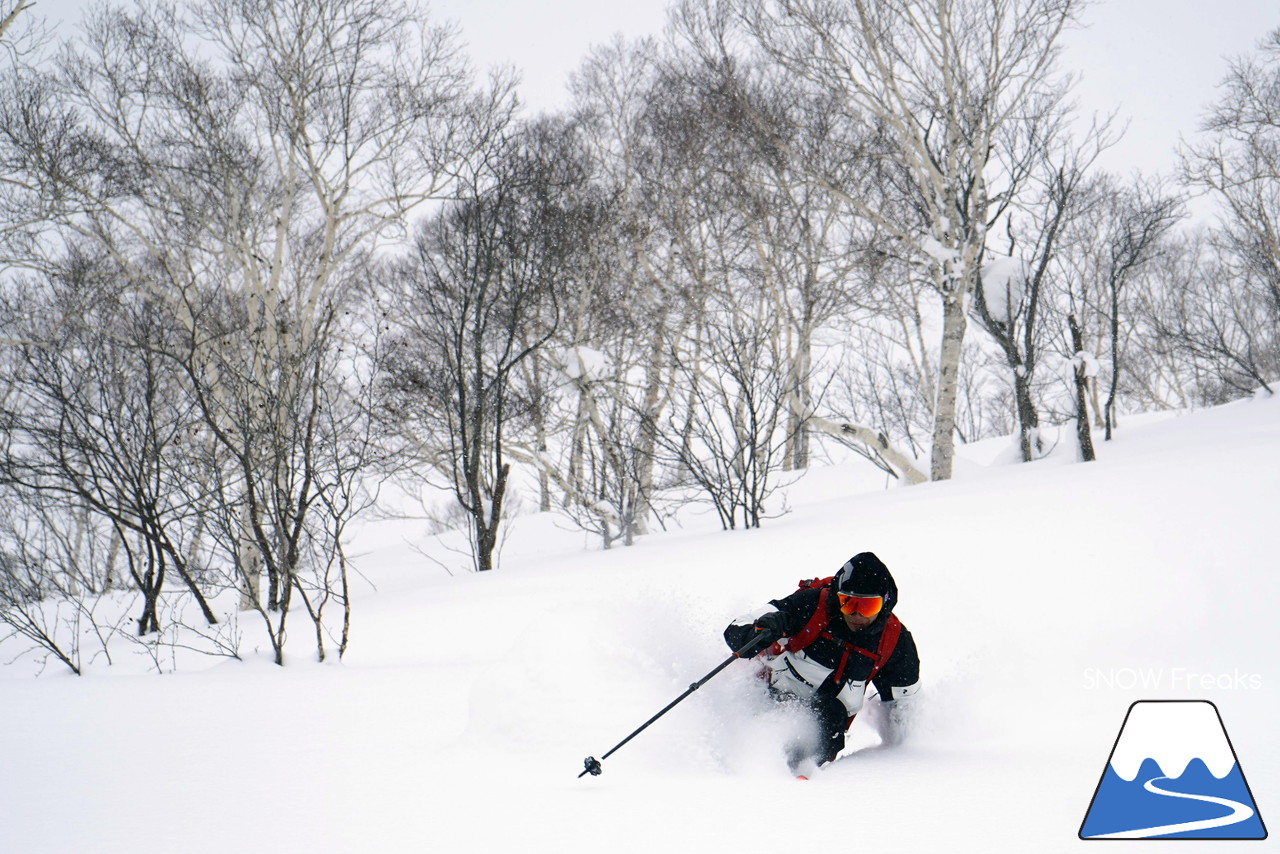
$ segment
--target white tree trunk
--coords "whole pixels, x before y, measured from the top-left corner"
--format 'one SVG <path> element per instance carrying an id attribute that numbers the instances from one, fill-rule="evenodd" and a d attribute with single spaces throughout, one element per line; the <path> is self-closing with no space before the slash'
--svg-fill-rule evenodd
<path id="1" fill-rule="evenodd" d="M 642 535 L 649 533 L 649 518 L 652 513 L 651 497 L 654 489 L 654 456 L 656 449 L 658 426 L 664 403 L 662 389 L 664 324 L 660 322 L 654 334 L 650 356 L 646 368 L 646 393 L 636 452 L 637 499 L 634 516 L 635 533 Z"/>
<path id="2" fill-rule="evenodd" d="M 6 31 L 11 27 L 21 12 L 32 7 L 35 2 L 23 2 L 19 0 L 7 14 L 0 8 L 0 14 L 5 16 L 0 18 L 0 36 L 3 36 Z"/>
<path id="3" fill-rule="evenodd" d="M 896 448 L 880 433 L 866 426 L 834 421 L 816 416 L 812 416 L 809 421 L 811 427 L 822 432 L 844 439 L 852 438 L 860 442 L 892 468 L 895 473 L 910 485 L 914 485 L 928 482 L 928 476 L 916 466 L 914 459 Z"/>
<path id="4" fill-rule="evenodd" d="M 938 376 L 938 392 L 935 404 L 931 465 L 931 480 L 948 480 L 952 474 L 958 391 L 958 377 L 962 347 L 966 326 L 963 294 L 953 294 L 943 298 L 943 327 Z"/>

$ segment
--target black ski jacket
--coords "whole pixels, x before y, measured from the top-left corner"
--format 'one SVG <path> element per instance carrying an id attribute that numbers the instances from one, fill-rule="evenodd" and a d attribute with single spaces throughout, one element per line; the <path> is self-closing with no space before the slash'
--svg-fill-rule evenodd
<path id="1" fill-rule="evenodd" d="M 875 652 L 883 630 L 897 598 L 897 589 L 890 579 L 890 589 L 886 595 L 884 608 L 873 623 L 857 632 L 848 628 L 839 612 L 836 597 L 829 594 L 827 604 L 830 620 L 826 628 L 831 638 L 820 636 L 802 650 L 807 658 L 835 671 L 849 646 Z M 875 681 L 877 688 L 887 696 L 887 688 L 914 685 L 918 680 L 919 663 L 914 641 L 904 625 L 893 653 Z M 803 629 L 818 606 L 822 588 L 803 589 L 769 603 L 784 615 L 784 637 L 794 636 Z M 830 677 L 825 684 L 814 687 L 823 692 L 835 692 L 850 682 L 866 682 L 875 663 L 870 656 L 854 653 L 848 656 L 840 683 L 835 685 Z M 739 649 L 747 643 L 755 631 L 751 623 L 734 622 L 725 629 L 724 638 L 730 649 Z"/>

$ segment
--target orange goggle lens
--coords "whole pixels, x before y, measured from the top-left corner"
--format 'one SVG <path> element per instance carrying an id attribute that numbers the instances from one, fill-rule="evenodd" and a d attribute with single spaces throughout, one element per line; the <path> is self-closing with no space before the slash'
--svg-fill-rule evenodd
<path id="1" fill-rule="evenodd" d="M 838 593 L 839 610 L 843 613 L 848 615 L 857 614 L 864 617 L 871 618 L 879 614 L 883 607 L 884 601 L 882 596 L 861 596 Z"/>

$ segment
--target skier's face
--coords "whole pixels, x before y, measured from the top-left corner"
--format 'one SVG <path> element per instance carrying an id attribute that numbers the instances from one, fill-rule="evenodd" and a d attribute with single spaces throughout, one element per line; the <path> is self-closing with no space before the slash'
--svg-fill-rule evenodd
<path id="1" fill-rule="evenodd" d="M 847 626 L 852 630 L 856 631 L 865 628 L 875 621 L 875 617 L 866 617 L 855 613 L 853 614 L 841 614 Z"/>

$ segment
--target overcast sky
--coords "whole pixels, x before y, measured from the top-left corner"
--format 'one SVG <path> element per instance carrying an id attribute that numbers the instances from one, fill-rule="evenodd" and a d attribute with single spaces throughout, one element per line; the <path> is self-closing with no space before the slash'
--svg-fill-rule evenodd
<path id="1" fill-rule="evenodd" d="M 1120 171 L 1170 169 L 1179 135 L 1190 138 L 1227 69 L 1227 58 L 1250 52 L 1268 31 L 1280 26 L 1280 0 L 1098 0 L 1084 12 L 1087 29 L 1069 34 L 1064 65 L 1084 73 L 1076 94 L 1083 109 L 1104 112 L 1116 109 L 1130 122 L 1127 137 L 1109 153 L 1104 165 Z M 608 41 L 618 31 L 631 37 L 660 31 L 669 0 L 436 0 L 429 5 L 435 15 L 458 22 L 472 58 L 481 66 L 508 62 L 523 71 L 522 96 L 536 109 L 553 109 L 563 104 L 566 77 L 591 45 Z M 51 17 L 77 18 L 84 4 L 75 0 L 37 0 L 37 10 Z"/>
<path id="2" fill-rule="evenodd" d="M 1280 0 L 1099 0 L 1085 12 L 1086 29 L 1069 34 L 1063 64 L 1084 74 L 1075 94 L 1084 110 L 1106 112 L 1116 109 L 1130 122 L 1126 139 L 1107 154 L 1106 166 L 1120 171 L 1169 169 L 1174 161 L 1172 153 L 1180 135 L 1190 138 L 1227 69 L 1227 58 L 1250 52 L 1266 32 L 1280 26 Z M 481 64 L 509 61 L 523 70 L 525 99 L 537 107 L 556 107 L 563 102 L 564 81 L 591 44 L 607 41 L 615 31 L 635 36 L 660 30 L 669 0 L 629 0 L 624 4 L 595 0 L 435 0 L 436 13 L 459 22 L 474 59 Z"/>

